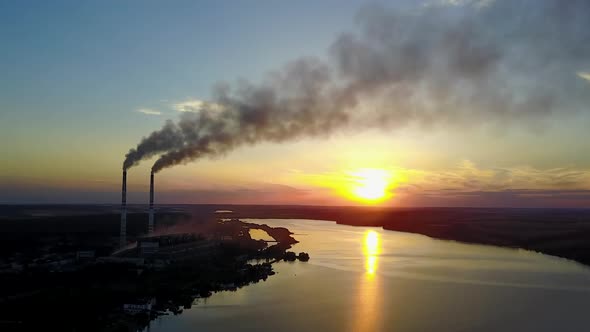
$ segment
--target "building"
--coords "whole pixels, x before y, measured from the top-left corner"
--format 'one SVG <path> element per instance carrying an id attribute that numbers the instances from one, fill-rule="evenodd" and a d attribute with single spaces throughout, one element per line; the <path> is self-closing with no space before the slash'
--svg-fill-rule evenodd
<path id="1" fill-rule="evenodd" d="M 125 304 L 123 305 L 123 309 L 126 313 L 130 314 L 147 313 L 151 312 L 152 309 L 155 304 L 155 300 L 156 299 L 152 298 L 151 299 L 137 303 Z"/>
<path id="2" fill-rule="evenodd" d="M 142 257 L 145 256 L 149 256 L 158 253 L 159 249 L 159 243 L 158 239 L 148 239 L 146 240 L 140 240 L 139 239 L 137 248 L 138 250 L 138 256 Z"/>
<path id="3" fill-rule="evenodd" d="M 79 260 L 87 260 L 94 259 L 95 257 L 95 251 L 91 250 L 87 250 L 83 251 L 77 251 L 76 254 L 76 259 Z"/>

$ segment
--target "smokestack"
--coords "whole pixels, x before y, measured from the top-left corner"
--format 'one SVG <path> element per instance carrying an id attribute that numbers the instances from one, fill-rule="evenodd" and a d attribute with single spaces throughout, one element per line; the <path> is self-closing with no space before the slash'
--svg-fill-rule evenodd
<path id="1" fill-rule="evenodd" d="M 154 201 L 154 172 L 152 169 L 150 176 L 150 191 L 149 212 L 148 233 L 148 234 L 152 234 L 154 229 L 154 205 L 153 207 Z"/>
<path id="2" fill-rule="evenodd" d="M 120 247 L 124 247 L 126 244 L 126 219 L 127 215 L 126 202 L 126 185 L 127 171 L 123 169 L 122 186 L 122 194 L 121 213 L 120 236 Z"/>

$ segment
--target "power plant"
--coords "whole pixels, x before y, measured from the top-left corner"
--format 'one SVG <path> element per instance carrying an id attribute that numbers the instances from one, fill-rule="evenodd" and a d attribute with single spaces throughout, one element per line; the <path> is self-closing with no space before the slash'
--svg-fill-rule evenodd
<path id="1" fill-rule="evenodd" d="M 126 197 L 126 185 L 127 171 L 123 169 L 122 188 L 122 197 L 121 212 L 120 235 L 120 247 L 124 247 L 126 244 L 126 220 L 127 216 Z"/>
<path id="2" fill-rule="evenodd" d="M 126 233 L 127 215 L 126 197 L 127 191 L 127 171 L 123 169 L 122 186 L 122 195 L 121 212 L 120 235 L 120 247 L 123 247 L 127 245 Z M 150 186 L 149 207 L 148 234 L 152 234 L 154 230 L 154 174 L 153 169 L 150 174 Z"/>
<path id="3" fill-rule="evenodd" d="M 152 234 L 154 229 L 154 205 L 153 207 L 154 201 L 154 171 L 152 170 L 150 174 L 150 190 L 149 211 L 148 232 L 148 234 Z"/>

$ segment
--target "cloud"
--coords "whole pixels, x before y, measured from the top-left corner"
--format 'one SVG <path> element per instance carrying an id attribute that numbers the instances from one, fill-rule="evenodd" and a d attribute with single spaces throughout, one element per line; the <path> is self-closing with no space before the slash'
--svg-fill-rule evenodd
<path id="1" fill-rule="evenodd" d="M 569 167 L 544 169 L 535 168 L 530 166 L 518 166 L 503 168 L 482 168 L 469 161 L 464 161 L 452 169 L 428 171 L 409 169 L 401 169 L 397 171 L 407 178 L 407 183 L 403 183 L 398 187 L 392 189 L 395 199 L 391 203 L 403 206 L 454 206 L 507 207 L 584 207 L 590 205 L 590 169 L 585 169 Z"/>
<path id="2" fill-rule="evenodd" d="M 173 109 L 180 112 L 196 112 L 200 110 L 203 106 L 205 102 L 197 99 L 190 99 L 188 100 L 173 104 Z"/>
<path id="3" fill-rule="evenodd" d="M 542 193 L 545 199 L 549 199 L 553 196 L 558 199 L 557 195 L 564 197 L 564 193 L 582 193 L 586 196 L 590 191 L 590 169 L 581 169 L 569 167 L 540 169 L 529 166 L 517 166 L 505 168 L 483 168 L 470 161 L 464 160 L 454 167 L 446 169 L 425 170 L 402 168 L 393 168 L 388 170 L 392 175 L 391 190 L 395 197 L 403 196 L 408 197 L 430 197 L 434 196 L 450 198 L 465 197 L 471 197 L 477 193 L 485 193 L 490 196 L 494 193 L 506 193 L 498 196 L 507 197 L 509 192 L 513 197 L 517 192 L 520 198 L 537 196 Z M 304 183 L 316 188 L 331 188 L 337 191 L 346 191 L 355 185 L 354 179 L 351 179 L 347 172 L 327 172 L 318 174 L 302 173 L 293 174 L 294 183 Z"/>
<path id="4" fill-rule="evenodd" d="M 137 109 L 136 112 L 148 115 L 161 115 L 161 112 L 157 110 L 146 108 L 139 108 L 141 109 Z"/>
<path id="5" fill-rule="evenodd" d="M 433 1 L 425 4 L 425 7 L 448 6 L 466 6 L 483 7 L 491 5 L 491 3 L 495 0 L 440 0 L 436 1 Z"/>
<path id="6" fill-rule="evenodd" d="M 578 72 L 577 75 L 578 76 L 581 78 L 586 80 L 590 82 L 590 72 Z"/>
<path id="7" fill-rule="evenodd" d="M 518 166 L 506 168 L 480 168 L 470 161 L 463 161 L 457 167 L 447 170 L 430 171 L 412 170 L 402 170 L 408 179 L 408 183 L 416 184 L 423 188 L 435 190 L 483 191 L 488 192 L 496 191 L 521 190 L 590 190 L 590 170 L 567 167 L 544 169 L 540 169 L 529 166 Z"/>
<path id="8" fill-rule="evenodd" d="M 222 106 L 219 104 L 197 99 L 192 98 L 181 102 L 175 103 L 172 106 L 173 109 L 179 112 L 199 112 L 204 110 L 211 111 L 218 111 L 222 110 Z"/>

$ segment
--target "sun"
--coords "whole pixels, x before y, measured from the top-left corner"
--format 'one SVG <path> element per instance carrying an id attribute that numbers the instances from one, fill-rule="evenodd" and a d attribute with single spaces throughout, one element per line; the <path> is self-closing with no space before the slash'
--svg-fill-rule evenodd
<path id="1" fill-rule="evenodd" d="M 383 203 L 388 202 L 390 198 L 397 196 L 396 192 L 398 187 L 402 184 L 408 181 L 407 176 L 403 172 L 393 168 L 359 167 L 361 168 L 350 168 L 339 171 L 327 172 L 322 174 L 300 175 L 300 181 L 304 181 L 315 187 L 329 189 L 334 196 L 339 202 L 343 198 L 349 201 L 359 202 L 363 205 L 379 205 Z"/>
<path id="2" fill-rule="evenodd" d="M 387 199 L 390 195 L 389 190 L 391 183 L 392 174 L 386 170 L 376 169 L 361 169 L 350 173 L 353 179 L 352 195 L 357 199 L 368 202 L 378 202 Z"/>

